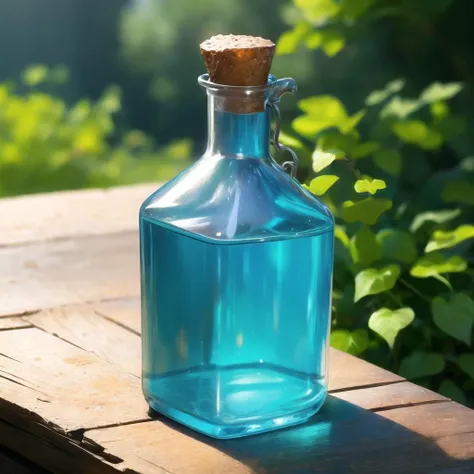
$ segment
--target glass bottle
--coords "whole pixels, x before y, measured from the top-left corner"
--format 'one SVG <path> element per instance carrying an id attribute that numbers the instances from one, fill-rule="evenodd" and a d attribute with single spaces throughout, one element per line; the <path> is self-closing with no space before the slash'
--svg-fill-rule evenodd
<path id="1" fill-rule="evenodd" d="M 330 316 L 333 260 L 333 219 L 329 211 L 316 197 L 306 190 L 272 158 L 269 151 L 270 113 L 283 93 L 297 90 L 294 80 L 269 78 L 268 85 L 247 87 L 218 85 L 209 81 L 208 75 L 202 75 L 198 82 L 207 90 L 209 132 L 207 149 L 202 158 L 151 195 L 140 209 L 140 234 L 142 309 L 143 389 L 147 402 L 155 410 L 198 431 L 217 438 L 234 438 L 300 423 L 312 416 L 322 406 L 327 390 L 327 353 Z M 238 114 L 239 106 L 250 100 L 262 100 L 265 105 L 263 112 Z M 295 170 L 296 163 L 286 162 L 284 166 Z M 289 150 L 278 143 L 278 129 L 275 146 Z"/>

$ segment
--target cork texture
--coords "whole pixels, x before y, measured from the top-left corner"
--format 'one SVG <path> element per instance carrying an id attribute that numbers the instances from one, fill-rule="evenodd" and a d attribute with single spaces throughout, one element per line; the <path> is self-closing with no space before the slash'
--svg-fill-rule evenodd
<path id="1" fill-rule="evenodd" d="M 201 43 L 200 48 L 211 81 L 217 84 L 233 86 L 259 86 L 267 84 L 268 77 L 275 49 L 275 45 L 272 41 L 259 37 L 240 35 L 217 35 Z M 251 113 L 263 110 L 264 102 L 262 97 L 255 97 L 242 101 L 239 106 L 237 99 L 229 102 L 229 106 L 235 113 Z"/>

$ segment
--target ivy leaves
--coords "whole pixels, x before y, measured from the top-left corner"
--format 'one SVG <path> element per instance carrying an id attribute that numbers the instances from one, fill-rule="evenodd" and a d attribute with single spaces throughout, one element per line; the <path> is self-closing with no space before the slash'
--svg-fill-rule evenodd
<path id="1" fill-rule="evenodd" d="M 392 310 L 388 308 L 382 308 L 371 315 L 368 324 L 370 329 L 371 329 L 385 339 L 391 349 L 394 346 L 395 339 L 400 331 L 412 323 L 415 316 L 413 310 L 408 307 L 404 307 L 397 310 Z"/>
<path id="2" fill-rule="evenodd" d="M 474 301 L 468 295 L 460 293 L 454 295 L 448 300 L 438 297 L 434 298 L 432 302 L 432 313 L 434 323 L 444 332 L 452 337 L 471 346 L 472 330 L 474 323 Z"/>
<path id="3" fill-rule="evenodd" d="M 400 274 L 400 266 L 393 264 L 382 268 L 381 269 L 369 268 L 358 273 L 355 279 L 355 290 L 354 301 L 356 302 L 366 296 L 383 292 L 393 288 Z"/>

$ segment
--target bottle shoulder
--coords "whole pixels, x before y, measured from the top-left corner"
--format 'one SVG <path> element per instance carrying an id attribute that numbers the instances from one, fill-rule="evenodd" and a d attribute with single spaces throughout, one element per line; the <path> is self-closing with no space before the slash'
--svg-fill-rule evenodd
<path id="1" fill-rule="evenodd" d="M 241 241 L 268 240 L 315 235 L 333 230 L 333 218 L 328 208 L 313 195 L 283 171 L 270 159 L 213 156 L 202 158 L 182 173 L 161 187 L 144 202 L 140 210 L 140 217 L 201 238 L 222 241 Z"/>

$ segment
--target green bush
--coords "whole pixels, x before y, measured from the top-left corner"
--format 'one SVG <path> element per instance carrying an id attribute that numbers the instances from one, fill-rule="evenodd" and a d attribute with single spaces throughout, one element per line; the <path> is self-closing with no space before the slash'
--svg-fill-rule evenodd
<path id="1" fill-rule="evenodd" d="M 146 135 L 136 130 L 120 133 L 114 120 L 121 107 L 120 91 L 112 86 L 96 101 L 84 99 L 69 107 L 63 100 L 41 90 L 54 89 L 58 84 L 67 80 L 67 70 L 61 67 L 49 69 L 41 65 L 36 65 L 23 72 L 21 89 L 13 83 L 0 83 L 0 196 L 89 187 L 102 187 L 146 181 L 158 181 L 170 178 L 189 163 L 191 143 L 187 140 L 176 141 L 158 150 Z"/>
<path id="2" fill-rule="evenodd" d="M 292 123 L 292 132 L 282 135 L 285 142 L 296 149 L 303 159 L 301 175 L 310 191 L 323 199 L 334 213 L 336 220 L 336 245 L 331 344 L 340 349 L 365 358 L 465 404 L 473 405 L 474 375 L 473 326 L 474 322 L 474 218 L 474 157 L 456 157 L 450 146 L 453 140 L 464 132 L 465 120 L 453 112 L 450 101 L 463 90 L 463 84 L 433 82 L 416 97 L 405 97 L 405 79 L 395 79 L 371 93 L 357 111 L 350 113 L 338 98 L 328 95 L 307 97 L 298 102 L 301 113 Z M 280 37 L 276 50 L 281 54 L 291 54 L 299 48 L 322 49 L 327 56 L 337 55 L 362 27 L 387 15 L 404 15 L 410 7 L 420 15 L 438 14 L 451 2 L 444 0 L 410 2 L 402 0 L 390 2 L 390 7 L 376 0 L 294 0 L 293 28 Z"/>

